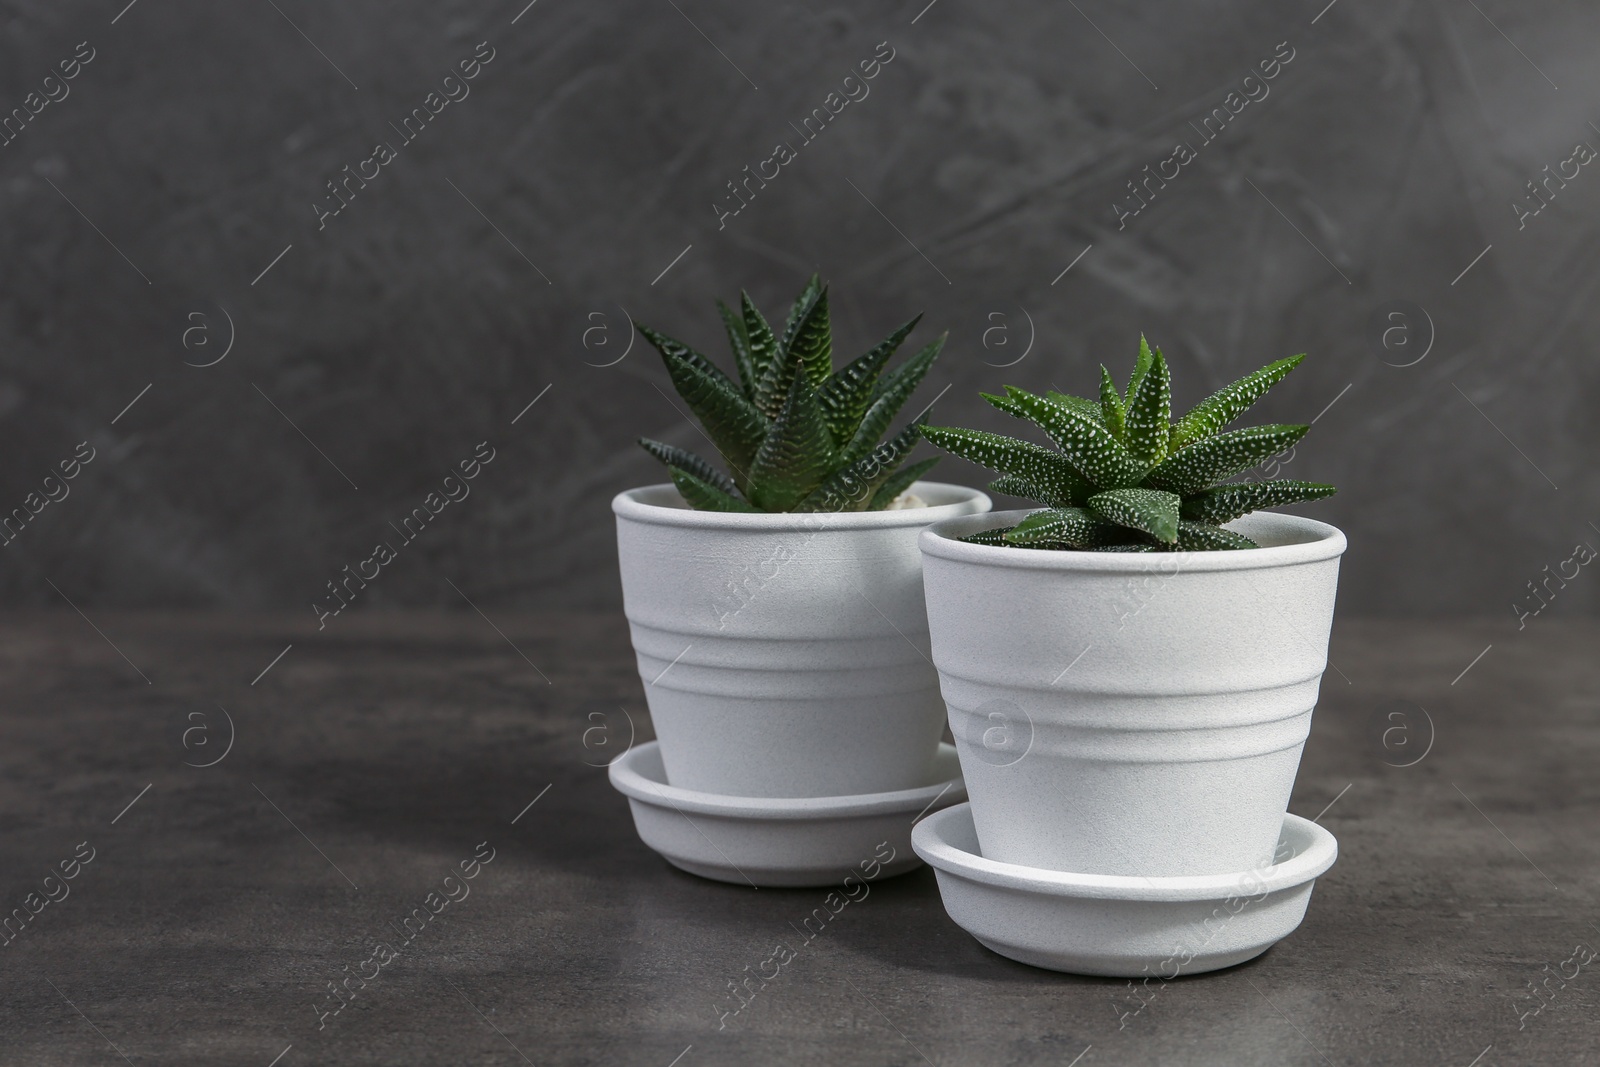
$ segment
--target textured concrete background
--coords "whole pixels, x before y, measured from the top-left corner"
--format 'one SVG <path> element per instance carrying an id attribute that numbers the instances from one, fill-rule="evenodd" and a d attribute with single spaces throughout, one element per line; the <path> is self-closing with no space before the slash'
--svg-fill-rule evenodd
<path id="1" fill-rule="evenodd" d="M 746 287 L 775 312 L 813 268 L 834 282 L 838 347 L 858 351 L 917 309 L 953 338 L 923 397 L 948 387 L 937 419 L 1001 427 L 974 394 L 1003 383 L 1086 391 L 1101 360 L 1124 375 L 1141 329 L 1169 353 L 1184 402 L 1275 357 L 1306 350 L 1312 358 L 1263 405 L 1263 420 L 1320 420 L 1286 473 L 1341 484 L 1341 496 L 1308 510 L 1350 533 L 1342 608 L 1361 614 L 1486 613 L 1515 628 L 1512 603 L 1581 539 L 1600 547 L 1595 290 L 1600 176 L 1583 167 L 1520 231 L 1512 200 L 1583 141 L 1600 147 L 1600 9 L 1583 4 L 1297 2 L 1188 5 L 982 3 L 737 4 L 720 0 L 433 2 L 9 1 L 0 6 L 0 109 L 18 107 L 85 40 L 94 57 L 0 154 L 0 511 L 17 506 L 84 440 L 96 458 L 6 549 L 0 593 L 11 603 L 106 606 L 307 607 L 344 565 L 357 562 L 485 439 L 495 461 L 364 594 L 372 606 L 475 602 L 528 608 L 616 602 L 610 495 L 661 476 L 632 438 L 698 439 L 664 396 L 665 372 L 641 342 L 629 351 L 625 312 L 721 352 L 712 299 Z M 721 230 L 714 205 L 743 167 L 764 159 L 882 41 L 895 57 L 811 144 Z M 1143 167 L 1166 157 L 1261 61 L 1292 50 L 1293 60 L 1122 230 L 1113 208 Z M 411 144 L 392 128 L 482 41 L 494 57 Z M 382 141 L 398 155 L 319 231 L 323 185 Z M 1598 581 L 1562 588 L 1549 613 L 1596 610 Z M 1410 309 L 1380 345 L 1371 324 L 1403 299 Z M 939 474 L 970 483 L 978 472 L 947 460 Z"/>

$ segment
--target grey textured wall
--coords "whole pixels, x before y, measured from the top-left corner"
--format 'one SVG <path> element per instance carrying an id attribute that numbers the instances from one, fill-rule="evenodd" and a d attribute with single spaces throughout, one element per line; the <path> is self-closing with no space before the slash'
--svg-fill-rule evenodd
<path id="1" fill-rule="evenodd" d="M 1210 4 L 897 2 L 740 4 L 717 0 L 479 2 L 11 0 L 0 6 L 0 108 L 41 106 L 0 153 L 0 511 L 20 505 L 85 440 L 96 458 L 2 550 L 5 601 L 109 606 L 211 604 L 302 609 L 487 439 L 495 459 L 365 593 L 370 604 L 460 604 L 451 582 L 485 606 L 605 603 L 616 599 L 610 495 L 661 473 L 631 442 L 640 432 L 690 445 L 698 436 L 673 410 L 655 354 L 629 342 L 624 312 L 721 352 L 712 299 L 744 287 L 776 309 L 814 268 L 833 282 L 839 347 L 859 350 L 919 308 L 952 340 L 924 395 L 946 388 L 937 420 L 1003 426 L 974 394 L 1001 384 L 1088 390 L 1101 360 L 1124 374 L 1142 329 L 1169 354 L 1184 402 L 1279 355 L 1312 356 L 1262 407 L 1267 419 L 1319 420 L 1288 472 L 1344 487 L 1314 512 L 1350 533 L 1343 609 L 1360 613 L 1510 612 L 1527 582 L 1600 537 L 1595 290 L 1600 173 L 1572 160 L 1578 142 L 1600 147 L 1600 10 L 1588 4 L 1237 2 Z M 763 159 L 883 41 L 894 57 L 814 141 L 719 229 L 726 182 Z M 1194 128 L 1276 52 L 1293 56 L 1210 143 Z M 1125 185 L 1181 142 L 1196 154 L 1136 216 Z M 1546 165 L 1578 172 L 1521 222 L 1511 204 Z M 336 216 L 324 185 L 348 165 L 378 172 Z M 446 87 L 457 96 L 411 142 L 394 127 Z M 1594 610 L 1600 579 L 1573 580 L 1550 611 Z M 465 86 L 442 79 L 476 51 L 491 58 Z M 1399 300 L 1411 305 L 1382 346 L 1372 324 Z M 71 81 L 43 81 L 62 61 L 93 50 Z M 947 460 L 942 476 L 972 482 L 979 472 Z M 395 158 L 363 165 L 381 140 Z"/>

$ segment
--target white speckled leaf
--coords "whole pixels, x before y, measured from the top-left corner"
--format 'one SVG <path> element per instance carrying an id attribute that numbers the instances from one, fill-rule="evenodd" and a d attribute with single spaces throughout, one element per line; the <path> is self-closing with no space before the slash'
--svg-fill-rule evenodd
<path id="1" fill-rule="evenodd" d="M 1126 409 L 1122 398 L 1108 369 L 1102 363 L 1101 367 L 1102 375 L 1100 393 L 1100 402 L 1103 421 L 1112 434 L 1120 440 L 1124 440 Z"/>
<path id="2" fill-rule="evenodd" d="M 1105 521 L 1146 533 L 1160 541 L 1171 544 L 1177 540 L 1181 499 L 1176 494 L 1159 490 L 1142 488 L 1119 488 L 1095 494 L 1086 503 L 1090 512 Z"/>
<path id="3" fill-rule="evenodd" d="M 937 447 L 995 471 L 1021 480 L 1042 494 L 1030 497 L 1055 508 L 1080 504 L 1092 489 L 1060 454 L 1036 444 L 984 431 L 956 428 L 926 426 L 921 435 Z"/>
<path id="4" fill-rule="evenodd" d="M 1304 353 L 1279 360 L 1217 391 L 1198 404 L 1175 423 L 1172 429 L 1169 449 L 1174 452 L 1192 442 L 1204 439 L 1220 431 L 1246 410 L 1273 385 L 1284 377 L 1305 359 Z"/>
<path id="5" fill-rule="evenodd" d="M 1118 442 L 1097 418 L 1014 387 L 1006 386 L 1008 398 L 1052 438 L 1070 464 L 1097 488 L 1118 488 L 1136 485 L 1147 469 Z"/>
<path id="6" fill-rule="evenodd" d="M 1179 550 L 1190 551 L 1234 550 L 1260 547 L 1257 543 L 1245 536 L 1215 525 L 1200 522 L 1180 521 L 1176 546 Z"/>
<path id="7" fill-rule="evenodd" d="M 1207 488 L 1291 447 L 1303 437 L 1310 426 L 1300 425 L 1271 424 L 1237 430 L 1198 441 L 1179 450 L 1150 472 L 1146 480 L 1149 485 L 1187 496 Z"/>
<path id="8" fill-rule="evenodd" d="M 1184 518 L 1212 524 L 1224 523 L 1259 509 L 1279 506 L 1331 496 L 1337 491 L 1333 485 L 1294 480 L 1277 480 L 1218 486 L 1185 500 L 1181 512 Z"/>
<path id="9" fill-rule="evenodd" d="M 1117 525 L 1099 519 L 1085 509 L 1073 507 L 1052 509 L 1035 512 L 1027 516 L 1005 535 L 1007 541 L 1018 545 L 1061 544 L 1076 548 L 1091 548 L 1126 539 L 1126 531 Z"/>
<path id="10" fill-rule="evenodd" d="M 1165 457 L 1170 434 L 1171 402 L 1169 370 L 1160 351 L 1155 350 L 1147 371 L 1140 379 L 1136 390 L 1129 399 L 1124 418 L 1125 426 L 1122 438 L 1129 452 L 1147 466 L 1158 463 Z"/>

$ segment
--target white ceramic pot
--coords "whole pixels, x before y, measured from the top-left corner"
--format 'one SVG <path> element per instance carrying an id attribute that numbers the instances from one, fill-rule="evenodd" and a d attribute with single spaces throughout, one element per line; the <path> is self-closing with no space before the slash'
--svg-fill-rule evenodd
<path id="1" fill-rule="evenodd" d="M 614 498 L 624 605 L 667 780 L 673 787 L 740 797 L 816 797 L 866 794 L 921 787 L 929 781 L 945 715 L 929 650 L 917 537 L 930 522 L 988 511 L 989 497 L 971 488 L 919 481 L 911 489 L 928 507 L 876 512 L 827 514 L 722 513 L 688 509 L 670 483 L 627 491 Z"/>
<path id="2" fill-rule="evenodd" d="M 1228 525 L 1264 547 L 1249 550 L 1138 554 L 1034 550 L 965 544 L 954 538 L 1019 521 L 1022 511 L 944 521 L 921 535 L 933 654 L 971 801 L 977 839 L 986 859 L 1063 872 L 1133 876 L 1219 875 L 1250 868 L 1273 856 L 1324 670 L 1344 534 L 1330 525 L 1295 516 L 1260 511 Z"/>

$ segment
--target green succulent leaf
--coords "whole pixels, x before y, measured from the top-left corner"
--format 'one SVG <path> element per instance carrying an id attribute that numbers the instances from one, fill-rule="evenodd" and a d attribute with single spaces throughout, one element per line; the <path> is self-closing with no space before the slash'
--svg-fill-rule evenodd
<path id="1" fill-rule="evenodd" d="M 1003 476 L 990 482 L 987 488 L 991 492 L 1033 500 L 1042 500 L 1041 494 L 1032 484 L 1022 478 L 1011 476 Z"/>
<path id="2" fill-rule="evenodd" d="M 1052 391 L 1042 398 L 1048 401 L 1106 427 L 1115 437 L 1116 433 L 1105 419 L 1101 404 L 1093 400 Z M 980 397 L 996 408 L 1017 418 L 1034 421 L 1029 413 L 1032 409 L 1010 395 L 1002 396 L 980 392 Z"/>
<path id="3" fill-rule="evenodd" d="M 965 543 L 1005 547 L 1016 547 L 1006 540 L 1006 536 L 1014 527 L 1002 527 L 994 529 L 981 531 L 958 538 L 958 540 Z"/>
<path id="4" fill-rule="evenodd" d="M 658 348 L 676 390 L 697 418 L 731 470 L 734 483 L 743 493 L 749 490 L 749 470 L 767 432 L 767 421 L 727 376 L 696 353 L 645 328 L 640 331 Z"/>
<path id="5" fill-rule="evenodd" d="M 1224 523 L 1259 509 L 1281 506 L 1331 496 L 1338 490 L 1332 485 L 1294 480 L 1277 480 L 1223 485 L 1186 498 L 1180 512 L 1184 518 L 1212 524 Z"/>
<path id="6" fill-rule="evenodd" d="M 1052 507 L 1066 507 L 1081 504 L 1094 489 L 1061 454 L 1033 443 L 979 430 L 925 426 L 921 435 L 939 448 L 1004 475 L 1022 480 L 1037 491 L 1029 497 Z"/>
<path id="7" fill-rule="evenodd" d="M 933 457 L 902 468 L 882 483 L 872 497 L 866 510 L 872 511 L 885 510 L 938 462 L 939 457 Z"/>
<path id="8" fill-rule="evenodd" d="M 873 402 L 888 396 L 899 395 L 901 404 L 922 380 L 940 354 L 948 337 L 947 331 L 893 370 L 881 376 L 873 392 Z M 897 402 L 895 410 L 900 406 Z"/>
<path id="9" fill-rule="evenodd" d="M 673 481 L 683 499 L 695 510 L 734 512 L 754 512 L 761 510 L 742 500 L 680 468 L 673 467 L 669 469 Z"/>
<path id="10" fill-rule="evenodd" d="M 812 293 L 804 307 L 796 303 L 796 313 L 792 313 L 780 346 L 780 353 L 798 360 L 813 388 L 821 389 L 832 375 L 832 347 L 827 288 L 824 286 Z"/>
<path id="11" fill-rule="evenodd" d="M 792 383 L 796 380 L 808 380 L 803 370 L 800 351 L 790 353 L 780 350 L 758 383 L 756 392 L 755 405 L 770 419 L 776 419 L 787 399 Z"/>
<path id="12" fill-rule="evenodd" d="M 791 380 L 787 397 L 751 465 L 749 496 L 752 502 L 769 511 L 789 511 L 814 491 L 832 469 L 834 454 L 831 438 L 814 390 L 803 376 L 797 374 Z"/>
<path id="13" fill-rule="evenodd" d="M 1227 432 L 1197 441 L 1180 449 L 1151 471 L 1146 480 L 1149 485 L 1183 495 L 1192 495 L 1290 448 L 1304 436 L 1310 426 L 1302 425 L 1271 424 Z"/>
<path id="14" fill-rule="evenodd" d="M 1233 550 L 1259 547 L 1256 542 L 1247 537 L 1219 526 L 1184 520 L 1178 524 L 1176 548 L 1182 551 Z"/>
<path id="15" fill-rule="evenodd" d="M 888 441 L 879 442 L 943 349 L 944 335 L 889 373 L 887 363 L 921 318 L 919 314 L 839 372 L 834 373 L 828 287 L 813 274 L 790 309 L 780 338 L 743 290 L 737 312 L 719 300 L 716 304 L 737 366 L 737 381 L 692 347 L 635 322 L 637 328 L 661 354 L 673 384 L 731 471 L 731 478 L 694 453 L 644 438 L 640 444 L 667 465 L 685 500 L 696 508 L 777 512 L 884 508 L 938 461 L 929 460 L 901 469 L 919 438 L 926 409 Z"/>
<path id="16" fill-rule="evenodd" d="M 1102 406 L 1096 401 L 1052 390 L 1045 394 L 1045 398 L 1051 402 L 1068 408 L 1075 411 L 1084 416 L 1109 427 L 1105 420 Z"/>
<path id="17" fill-rule="evenodd" d="M 1156 350 L 1145 373 L 1140 377 L 1127 404 L 1123 440 L 1131 454 L 1148 466 L 1159 463 L 1166 455 L 1170 433 L 1171 401 L 1169 369 L 1160 351 Z"/>
<path id="18" fill-rule="evenodd" d="M 1100 394 L 1100 401 L 1102 420 L 1110 432 L 1120 440 L 1124 440 L 1126 411 L 1122 398 L 1108 369 L 1102 363 L 1101 368 L 1102 374 Z"/>
<path id="19" fill-rule="evenodd" d="M 845 462 L 853 462 L 869 452 L 885 431 L 901 407 L 916 388 L 939 355 L 948 335 L 942 335 L 909 359 L 890 376 L 894 379 L 885 390 L 882 380 L 874 398 L 849 443 L 842 452 Z"/>
<path id="20" fill-rule="evenodd" d="M 1203 400 L 1177 421 L 1172 427 L 1170 450 L 1175 452 L 1191 442 L 1203 439 L 1219 432 L 1251 406 L 1273 385 L 1281 380 L 1304 360 L 1304 353 L 1276 361 L 1219 390 Z"/>
<path id="21" fill-rule="evenodd" d="M 748 337 L 743 319 L 719 299 L 716 303 L 727 334 L 730 346 L 734 354 L 740 385 L 746 399 L 753 399 L 758 378 L 751 355 Z"/>
<path id="22" fill-rule="evenodd" d="M 1106 522 L 1084 508 L 1071 507 L 1037 511 L 1027 516 L 1005 535 L 1006 542 L 1017 545 L 1062 544 L 1077 548 L 1098 547 L 1126 539 L 1126 531 L 1114 523 Z"/>
<path id="23" fill-rule="evenodd" d="M 867 454 L 838 469 L 813 493 L 794 510 L 804 511 L 861 511 L 869 508 L 878 489 L 889 480 L 920 439 L 925 414 L 905 426 L 894 438 L 879 445 Z"/>
<path id="24" fill-rule="evenodd" d="M 785 348 L 793 336 L 800 319 L 810 307 L 824 287 L 819 273 L 814 272 L 803 287 L 801 292 L 790 307 L 785 325 L 782 344 Z"/>
<path id="25" fill-rule="evenodd" d="M 1006 386 L 1008 397 L 1022 408 L 1026 416 L 1050 436 L 1070 464 L 1095 486 L 1101 488 L 1119 488 L 1137 485 L 1148 468 L 1128 452 L 1101 422 L 1087 414 L 1012 386 Z"/>
<path id="26" fill-rule="evenodd" d="M 640 437 L 637 441 L 645 450 L 671 468 L 681 470 L 730 495 L 737 493 L 734 483 L 725 475 L 699 456 L 684 449 L 647 438 Z"/>
<path id="27" fill-rule="evenodd" d="M 726 385 L 736 392 L 740 392 L 738 385 L 718 366 L 689 345 L 635 322 L 634 326 L 661 355 L 668 365 L 670 371 L 674 361 L 687 364 L 703 375 Z"/>
<path id="28" fill-rule="evenodd" d="M 922 317 L 918 315 L 897 329 L 886 339 L 833 374 L 820 390 L 818 398 L 836 445 L 843 446 L 853 437 L 874 397 L 874 390 L 884 366 Z"/>
<path id="29" fill-rule="evenodd" d="M 778 342 L 770 326 L 751 300 L 747 292 L 741 290 L 741 312 L 744 322 L 754 381 L 758 385 L 764 379 L 778 355 Z M 757 398 L 753 388 L 751 398 L 754 402 Z"/>
<path id="30" fill-rule="evenodd" d="M 1149 371 L 1154 361 L 1154 354 L 1145 337 L 1141 334 L 1139 350 L 1133 373 L 1130 379 L 1126 394 L 1126 404 L 1131 407 L 1144 378 Z"/>
<path id="31" fill-rule="evenodd" d="M 1173 493 L 1153 489 L 1128 487 L 1103 491 L 1088 498 L 1085 505 L 1094 516 L 1104 521 L 1143 532 L 1163 543 L 1175 543 L 1178 536 L 1180 497 Z"/>

